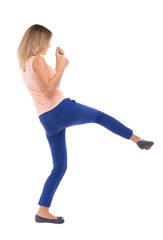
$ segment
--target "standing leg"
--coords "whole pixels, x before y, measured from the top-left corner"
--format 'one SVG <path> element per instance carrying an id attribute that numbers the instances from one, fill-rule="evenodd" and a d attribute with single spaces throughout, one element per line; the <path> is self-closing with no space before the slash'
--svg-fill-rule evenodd
<path id="1" fill-rule="evenodd" d="M 55 219 L 55 217 L 49 213 L 49 208 L 51 204 L 54 195 L 60 182 L 62 179 L 66 171 L 67 167 L 67 151 L 65 137 L 65 133 L 66 129 L 64 129 L 57 134 L 48 138 L 48 140 L 50 147 L 53 160 L 53 170 L 52 170 L 50 175 L 47 179 L 44 185 L 42 193 L 39 202 L 40 208 L 36 215 L 38 215 L 42 217 Z"/>

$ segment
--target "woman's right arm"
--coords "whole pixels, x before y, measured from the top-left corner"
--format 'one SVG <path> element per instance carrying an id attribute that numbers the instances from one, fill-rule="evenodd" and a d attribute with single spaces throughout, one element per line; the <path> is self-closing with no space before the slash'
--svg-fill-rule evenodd
<path id="1" fill-rule="evenodd" d="M 45 60 L 42 56 L 37 56 L 33 59 L 33 63 L 32 65 L 33 69 L 35 72 L 40 82 L 41 86 L 43 89 L 47 94 L 50 98 L 52 96 L 55 89 L 56 89 L 60 82 L 64 71 L 66 67 L 68 64 L 68 59 L 63 56 L 60 59 L 60 60 L 56 74 L 51 78 L 50 79 L 48 67 Z"/>

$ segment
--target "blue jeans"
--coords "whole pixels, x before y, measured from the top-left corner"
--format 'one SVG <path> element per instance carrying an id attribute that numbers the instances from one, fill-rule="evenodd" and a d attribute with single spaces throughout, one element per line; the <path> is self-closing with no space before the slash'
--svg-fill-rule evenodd
<path id="1" fill-rule="evenodd" d="M 121 123 L 112 117 L 99 110 L 86 106 L 76 102 L 75 100 L 71 100 L 70 98 L 66 98 L 58 105 L 53 109 L 40 115 L 39 119 L 45 130 L 46 135 L 51 151 L 53 162 L 53 168 L 50 175 L 47 179 L 44 185 L 42 193 L 38 204 L 42 206 L 50 207 L 52 200 L 58 186 L 66 171 L 67 167 L 67 151 L 65 137 L 66 128 L 71 126 L 89 123 L 96 123 L 102 126 L 116 134 L 124 138 L 129 139 L 133 133 L 133 130 L 129 129 Z"/>

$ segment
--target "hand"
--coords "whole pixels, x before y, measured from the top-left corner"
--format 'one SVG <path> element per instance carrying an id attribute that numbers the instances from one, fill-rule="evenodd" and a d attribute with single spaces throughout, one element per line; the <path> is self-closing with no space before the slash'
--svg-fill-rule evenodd
<path id="1" fill-rule="evenodd" d="M 59 61 L 59 65 L 61 65 L 65 68 L 68 66 L 69 62 L 69 60 L 63 55 L 61 55 Z"/>
<path id="2" fill-rule="evenodd" d="M 64 55 L 64 51 L 59 47 L 57 47 L 56 50 L 56 55 L 55 53 L 56 57 L 57 61 L 58 60 L 62 54 L 63 55 Z"/>

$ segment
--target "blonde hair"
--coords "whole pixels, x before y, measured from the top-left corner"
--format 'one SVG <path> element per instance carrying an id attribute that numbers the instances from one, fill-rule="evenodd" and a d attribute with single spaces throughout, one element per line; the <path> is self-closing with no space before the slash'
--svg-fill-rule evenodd
<path id="1" fill-rule="evenodd" d="M 52 32 L 48 29 L 45 27 L 41 25 L 35 24 L 28 28 L 24 34 L 24 35 L 18 47 L 17 52 L 17 56 L 19 64 L 19 69 L 25 69 L 25 63 L 28 58 L 34 55 L 36 56 L 41 54 L 45 54 L 46 51 L 48 47 L 49 42 L 52 36 Z"/>

